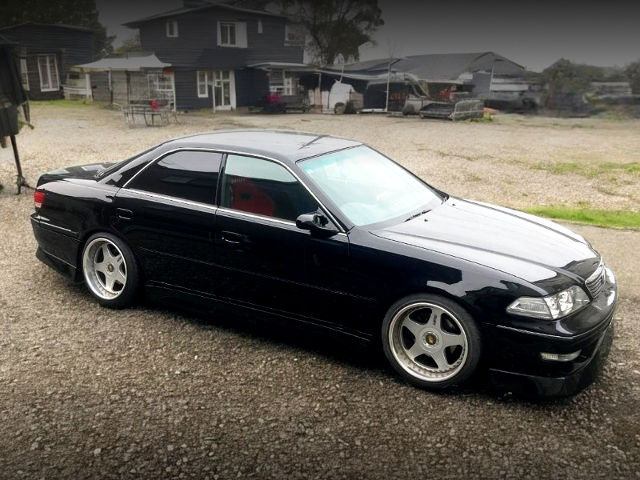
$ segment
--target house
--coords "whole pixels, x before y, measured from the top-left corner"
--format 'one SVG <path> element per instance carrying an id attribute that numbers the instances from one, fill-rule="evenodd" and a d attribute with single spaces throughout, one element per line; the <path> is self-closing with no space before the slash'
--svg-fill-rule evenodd
<path id="1" fill-rule="evenodd" d="M 430 54 L 372 60 L 324 69 L 323 73 L 334 78 L 344 78 L 356 85 L 366 81 L 367 85 L 385 83 L 389 77 L 401 81 L 417 81 L 429 98 L 436 100 L 447 98 L 450 92 L 468 92 L 490 104 L 494 103 L 520 109 L 530 107 L 536 102 L 535 95 L 530 92 L 531 86 L 527 70 L 522 66 L 494 52 L 483 52 L 479 53 Z M 386 103 L 378 98 L 379 102 Z"/>
<path id="2" fill-rule="evenodd" d="M 128 27 L 139 29 L 142 49 L 153 53 L 160 61 L 171 65 L 170 72 L 165 73 L 172 75 L 177 109 L 182 110 L 204 109 L 227 110 L 254 105 L 270 92 L 297 93 L 298 89 L 297 75 L 290 73 L 297 67 L 303 67 L 304 36 L 296 25 L 288 25 L 286 17 L 259 8 L 260 2 L 250 4 L 227 1 L 214 3 L 203 1 L 185 0 L 182 8 L 123 24 Z"/>
<path id="3" fill-rule="evenodd" d="M 50 24 L 25 23 L 20 25 L 7 27 L 0 29 L 0 34 L 8 40 L 20 45 L 20 66 L 23 77 L 23 85 L 31 100 L 45 100 L 62 98 L 62 86 L 73 65 L 91 62 L 93 58 L 93 31 L 86 28 L 66 25 Z"/>
<path id="4" fill-rule="evenodd" d="M 479 94 L 497 91 L 526 90 L 527 86 L 514 87 L 526 76 L 526 68 L 504 57 L 493 52 L 477 53 L 435 54 L 416 55 L 399 58 L 371 60 L 347 65 L 337 68 L 327 69 L 326 73 L 339 74 L 348 77 L 360 78 L 364 76 L 375 77 L 383 77 L 389 73 L 404 74 L 410 75 L 422 83 L 430 93 L 435 95 L 439 92 L 453 85 L 472 85 L 474 93 Z"/>
<path id="5" fill-rule="evenodd" d="M 174 77 L 170 68 L 170 64 L 160 62 L 154 54 L 142 54 L 125 58 L 105 58 L 91 63 L 74 66 L 71 70 L 80 74 L 78 79 L 69 81 L 65 88 L 65 95 L 69 98 L 85 98 L 102 102 L 126 105 L 134 101 L 149 99 L 166 100 L 169 105 L 174 105 L 175 92 Z"/>

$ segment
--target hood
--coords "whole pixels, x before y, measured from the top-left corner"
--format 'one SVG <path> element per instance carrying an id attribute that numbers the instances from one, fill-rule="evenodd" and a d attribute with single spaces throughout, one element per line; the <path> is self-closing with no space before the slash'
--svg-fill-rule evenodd
<path id="1" fill-rule="evenodd" d="M 67 178 L 94 179 L 97 173 L 113 165 L 115 163 L 97 163 L 95 164 L 91 164 L 67 167 L 48 172 L 42 175 L 41 176 L 38 181 L 37 186 L 53 181 Z"/>
<path id="2" fill-rule="evenodd" d="M 501 271 L 533 283 L 547 282 L 548 286 L 563 284 L 561 276 L 582 283 L 598 266 L 600 257 L 583 237 L 553 222 L 512 210 L 487 204 L 451 198 L 446 202 L 425 214 L 408 221 L 370 232 L 377 236 L 460 258 Z"/>

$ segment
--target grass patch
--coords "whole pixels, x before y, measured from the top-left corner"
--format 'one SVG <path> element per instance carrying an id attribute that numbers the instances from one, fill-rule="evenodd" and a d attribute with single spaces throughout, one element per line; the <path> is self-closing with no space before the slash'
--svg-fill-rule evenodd
<path id="1" fill-rule="evenodd" d="M 553 174 L 579 173 L 583 168 L 582 166 L 576 163 L 572 162 L 563 162 L 559 163 L 547 163 L 534 165 L 530 168 L 537 170 L 543 170 Z"/>
<path id="2" fill-rule="evenodd" d="M 45 100 L 39 101 L 31 100 L 29 105 L 42 106 L 49 106 L 70 107 L 74 107 L 92 105 L 92 102 L 87 103 L 83 100 L 73 100 L 60 99 L 56 100 Z"/>
<path id="3" fill-rule="evenodd" d="M 553 219 L 582 223 L 605 227 L 635 229 L 640 229 L 640 212 L 598 210 L 586 208 L 567 207 L 557 206 L 539 206 L 524 209 L 525 212 L 536 215 Z"/>
<path id="4" fill-rule="evenodd" d="M 640 173 L 640 162 L 634 162 L 622 164 L 612 163 L 604 163 L 595 165 L 581 164 L 573 162 L 562 162 L 558 163 L 540 163 L 529 167 L 535 170 L 542 170 L 554 174 L 562 174 L 573 173 L 582 175 L 588 178 L 594 178 L 600 175 L 608 173 L 619 174 L 636 174 Z"/>

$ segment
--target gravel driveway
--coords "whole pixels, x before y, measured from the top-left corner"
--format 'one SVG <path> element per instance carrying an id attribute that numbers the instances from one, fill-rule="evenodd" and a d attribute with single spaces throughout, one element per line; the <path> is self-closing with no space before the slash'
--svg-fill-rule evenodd
<path id="1" fill-rule="evenodd" d="M 431 394 L 403 384 L 376 354 L 358 352 L 327 339 L 265 328 L 243 319 L 202 318 L 145 305 L 130 310 L 112 311 L 99 307 L 82 286 L 72 286 L 33 257 L 36 245 L 27 219 L 33 208 L 31 195 L 13 196 L 10 167 L 0 163 L 0 180 L 6 187 L 0 196 L 0 479 L 120 478 L 347 478 L 564 478 L 640 478 L 640 277 L 640 232 L 570 226 L 591 240 L 617 274 L 621 297 L 616 317 L 617 329 L 611 356 L 602 378 L 579 396 L 558 402 L 533 402 L 474 389 L 452 394 Z M 164 139 L 212 124 L 212 119 L 192 117 L 182 125 L 155 129 L 124 129 L 113 113 L 79 108 L 55 122 L 51 107 L 35 107 L 37 130 L 20 135 L 28 179 L 34 182 L 38 173 L 67 164 L 112 159 L 114 150 L 122 156 Z M 305 130 L 337 129 L 336 119 L 307 123 L 312 116 L 227 117 L 216 124 L 302 122 Z M 389 127 L 384 140 L 391 140 L 395 128 L 394 119 L 371 118 L 371 127 L 384 120 Z M 510 135 L 494 135 L 495 151 L 508 149 Z M 450 190 L 457 184 L 440 171 L 437 185 Z M 452 133 L 451 124 L 424 123 Z M 547 198 L 533 186 L 528 189 L 532 197 Z M 488 128 L 496 125 L 459 125 L 463 129 Z M 387 153 L 406 148 L 388 143 Z M 475 198 L 495 201 L 490 193 Z M 439 139 L 455 147 L 457 139 Z M 367 129 L 360 138 L 374 134 Z M 627 160 L 637 154 L 629 150 Z"/>

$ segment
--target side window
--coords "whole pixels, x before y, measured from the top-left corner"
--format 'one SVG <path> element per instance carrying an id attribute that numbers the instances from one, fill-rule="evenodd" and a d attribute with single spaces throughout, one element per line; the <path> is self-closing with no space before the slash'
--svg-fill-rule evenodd
<path id="1" fill-rule="evenodd" d="M 217 185 L 222 155 L 217 153 L 196 151 L 180 151 L 165 156 L 145 170 L 132 182 L 132 188 L 140 190 L 208 204 L 215 205 Z"/>
<path id="2" fill-rule="evenodd" d="M 301 214 L 315 212 L 318 208 L 317 202 L 289 171 L 282 166 L 267 160 L 235 155 L 228 155 L 226 163 L 223 180 L 221 206 L 240 211 L 293 221 Z"/>

